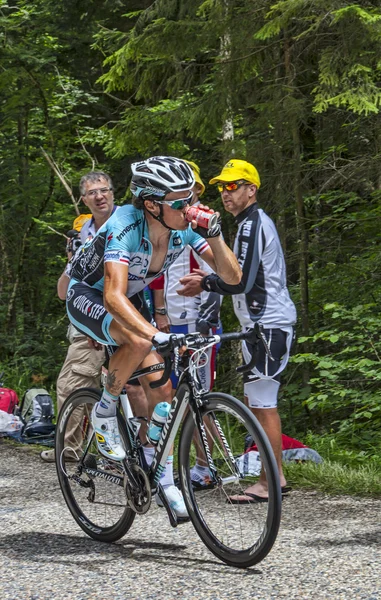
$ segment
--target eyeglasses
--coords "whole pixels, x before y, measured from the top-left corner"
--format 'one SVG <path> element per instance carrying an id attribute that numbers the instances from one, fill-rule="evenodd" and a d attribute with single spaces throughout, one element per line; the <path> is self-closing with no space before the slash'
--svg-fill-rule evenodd
<path id="1" fill-rule="evenodd" d="M 99 194 L 104 195 L 108 192 L 113 190 L 112 189 L 111 187 L 104 187 L 102 188 L 96 189 L 88 191 L 85 195 L 91 197 L 89 198 L 94 198 Z"/>
<path id="2" fill-rule="evenodd" d="M 244 181 L 234 181 L 232 182 L 225 183 L 221 184 L 218 184 L 218 191 L 221 193 L 225 190 L 230 192 L 235 191 L 244 185 L 249 185 L 248 182 Z"/>
<path id="3" fill-rule="evenodd" d="M 155 202 L 161 204 L 165 204 L 169 205 L 172 209 L 179 210 L 183 209 L 184 208 L 188 205 L 189 205 L 193 198 L 193 193 L 191 190 L 187 197 L 182 198 L 171 201 L 170 200 L 166 200 L 160 201 L 155 199 Z"/>

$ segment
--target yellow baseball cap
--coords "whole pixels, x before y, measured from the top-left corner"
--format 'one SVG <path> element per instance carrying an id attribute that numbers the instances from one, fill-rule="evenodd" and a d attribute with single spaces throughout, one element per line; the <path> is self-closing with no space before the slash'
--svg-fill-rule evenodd
<path id="1" fill-rule="evenodd" d="M 73 229 L 79 232 L 80 232 L 83 226 L 88 220 L 92 218 L 92 214 L 80 214 L 73 222 Z"/>
<path id="2" fill-rule="evenodd" d="M 220 174 L 209 181 L 210 184 L 214 184 L 220 182 L 228 182 L 237 181 L 242 179 L 248 182 L 256 185 L 259 190 L 261 184 L 259 174 L 256 168 L 250 163 L 246 161 L 237 159 L 230 159 L 224 166 Z"/>
<path id="3" fill-rule="evenodd" d="M 200 170 L 199 166 L 195 163 L 191 161 L 187 160 L 184 161 L 188 164 L 189 164 L 192 169 L 195 178 L 195 182 L 199 184 L 200 185 L 202 189 L 199 195 L 201 196 L 204 192 L 205 190 L 205 186 L 201 179 L 200 174 Z"/>

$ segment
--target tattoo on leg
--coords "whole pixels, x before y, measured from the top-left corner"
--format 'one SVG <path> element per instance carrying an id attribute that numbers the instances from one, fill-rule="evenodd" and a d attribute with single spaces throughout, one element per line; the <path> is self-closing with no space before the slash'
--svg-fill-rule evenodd
<path id="1" fill-rule="evenodd" d="M 117 369 L 115 369 L 111 372 L 109 371 L 107 376 L 106 387 L 109 392 L 114 395 L 118 395 L 120 392 L 123 386 L 123 385 L 120 379 L 119 381 L 116 376 Z"/>

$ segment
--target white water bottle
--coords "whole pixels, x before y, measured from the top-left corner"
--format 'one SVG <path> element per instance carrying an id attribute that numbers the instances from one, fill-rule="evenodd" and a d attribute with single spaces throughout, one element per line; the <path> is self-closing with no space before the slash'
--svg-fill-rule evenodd
<path id="1" fill-rule="evenodd" d="M 158 443 L 161 436 L 162 429 L 167 419 L 171 406 L 168 402 L 161 402 L 156 405 L 154 410 L 148 427 L 147 434 L 147 441 L 151 444 L 155 445 Z"/>

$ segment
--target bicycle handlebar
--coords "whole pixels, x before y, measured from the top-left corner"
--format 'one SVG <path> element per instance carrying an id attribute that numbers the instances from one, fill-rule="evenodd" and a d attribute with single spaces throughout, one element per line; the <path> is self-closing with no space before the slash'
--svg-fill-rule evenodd
<path id="1" fill-rule="evenodd" d="M 253 328 L 243 332 L 234 332 L 217 335 L 204 335 L 197 333 L 178 336 L 172 334 L 168 341 L 157 345 L 156 350 L 164 359 L 165 364 L 163 376 L 159 380 L 150 383 L 150 388 L 156 388 L 166 383 L 170 376 L 172 365 L 171 353 L 177 349 L 185 346 L 188 349 L 201 348 L 211 343 L 216 344 L 220 342 L 239 340 L 246 340 L 254 346 L 254 351 L 251 359 L 248 363 L 236 368 L 237 373 L 242 373 L 250 371 L 254 368 L 257 360 L 257 353 L 256 351 L 259 341 L 262 341 L 266 352 L 270 359 L 274 360 L 268 345 L 267 340 L 263 332 L 263 326 L 257 322 Z"/>

